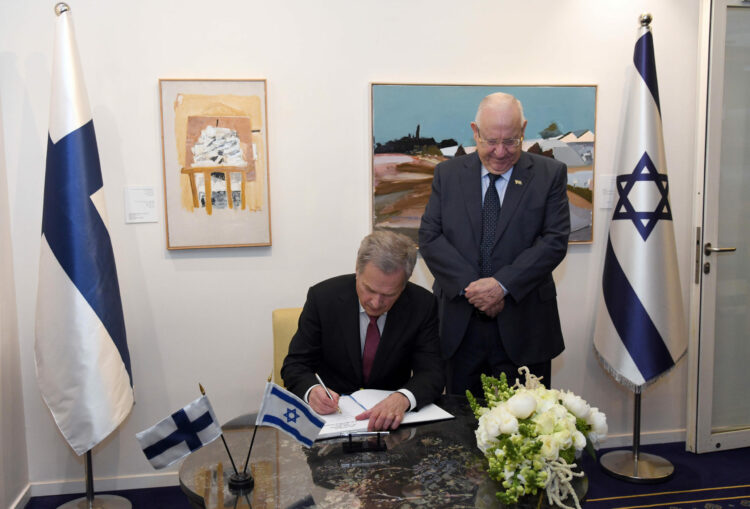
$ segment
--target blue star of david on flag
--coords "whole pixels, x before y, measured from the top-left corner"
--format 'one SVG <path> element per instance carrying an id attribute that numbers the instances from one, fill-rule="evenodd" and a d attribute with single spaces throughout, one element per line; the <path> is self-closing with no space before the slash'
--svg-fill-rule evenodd
<path id="1" fill-rule="evenodd" d="M 644 241 L 646 241 L 659 220 L 672 220 L 671 208 L 668 199 L 668 180 L 667 175 L 660 174 L 657 170 L 646 151 L 636 165 L 632 173 L 618 176 L 616 180 L 617 184 L 618 200 L 611 220 L 631 220 Z M 659 200 L 654 210 L 636 211 L 629 197 L 634 191 L 636 182 L 652 182 L 659 194 Z"/>
<path id="2" fill-rule="evenodd" d="M 265 425 L 274 427 L 286 433 L 306 447 L 311 447 L 324 423 L 322 419 L 302 400 L 295 395 L 274 384 L 269 382 L 266 386 L 262 403 L 256 421 L 256 425 Z"/>
<path id="3" fill-rule="evenodd" d="M 194 451 L 211 442 L 221 435 L 221 430 L 207 396 L 202 396 L 150 428 L 135 434 L 147 458 L 154 468 L 160 469 L 168 466 Z"/>
<path id="4" fill-rule="evenodd" d="M 291 408 L 288 408 L 286 413 L 285 416 L 288 424 L 290 422 L 295 423 L 299 417 L 299 416 L 296 410 Z"/>

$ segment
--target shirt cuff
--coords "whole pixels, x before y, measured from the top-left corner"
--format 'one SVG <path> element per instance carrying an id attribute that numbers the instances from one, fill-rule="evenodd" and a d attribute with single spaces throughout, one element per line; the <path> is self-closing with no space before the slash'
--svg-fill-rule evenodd
<path id="1" fill-rule="evenodd" d="M 409 399 L 410 407 L 406 411 L 410 411 L 414 409 L 417 405 L 416 400 L 412 392 L 407 389 L 403 388 L 396 391 L 407 397 L 408 401 Z"/>
<path id="2" fill-rule="evenodd" d="M 508 295 L 509 293 L 507 289 L 500 281 L 496 280 L 503 290 L 505 295 Z"/>
<path id="3" fill-rule="evenodd" d="M 304 395 L 303 399 L 305 403 L 309 404 L 309 394 L 313 388 L 321 384 L 316 384 L 307 389 L 307 390 Z"/>

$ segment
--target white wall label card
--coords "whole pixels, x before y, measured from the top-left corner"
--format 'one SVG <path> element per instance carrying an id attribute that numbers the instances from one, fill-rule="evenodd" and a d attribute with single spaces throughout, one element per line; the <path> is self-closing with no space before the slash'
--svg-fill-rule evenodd
<path id="1" fill-rule="evenodd" d="M 154 186 L 134 186 L 125 188 L 125 223 L 140 223 L 157 222 L 155 195 L 156 197 Z"/>

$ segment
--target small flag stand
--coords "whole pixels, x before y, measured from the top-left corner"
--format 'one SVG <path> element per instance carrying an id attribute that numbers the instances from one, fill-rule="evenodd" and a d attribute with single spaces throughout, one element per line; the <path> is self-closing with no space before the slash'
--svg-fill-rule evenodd
<path id="1" fill-rule="evenodd" d="M 601 456 L 600 465 L 607 473 L 619 479 L 636 483 L 656 483 L 665 481 L 672 477 L 675 467 L 666 459 L 656 455 L 640 452 L 641 392 L 634 394 L 634 423 L 632 451 L 622 450 L 611 451 Z"/>
<path id="2" fill-rule="evenodd" d="M 114 495 L 94 495 L 92 464 L 92 460 L 91 449 L 85 453 L 85 471 L 86 497 L 72 500 L 59 506 L 58 509 L 132 509 L 132 504 L 125 498 Z"/>

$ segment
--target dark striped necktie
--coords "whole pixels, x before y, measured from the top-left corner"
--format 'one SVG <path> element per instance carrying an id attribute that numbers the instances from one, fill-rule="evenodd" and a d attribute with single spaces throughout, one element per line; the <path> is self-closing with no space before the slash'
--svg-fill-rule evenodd
<path id="1" fill-rule="evenodd" d="M 488 277 L 492 275 L 491 256 L 500 210 L 500 202 L 498 193 L 495 184 L 500 175 L 489 173 L 490 184 L 485 194 L 482 210 L 482 232 L 480 244 L 480 277 Z"/>

